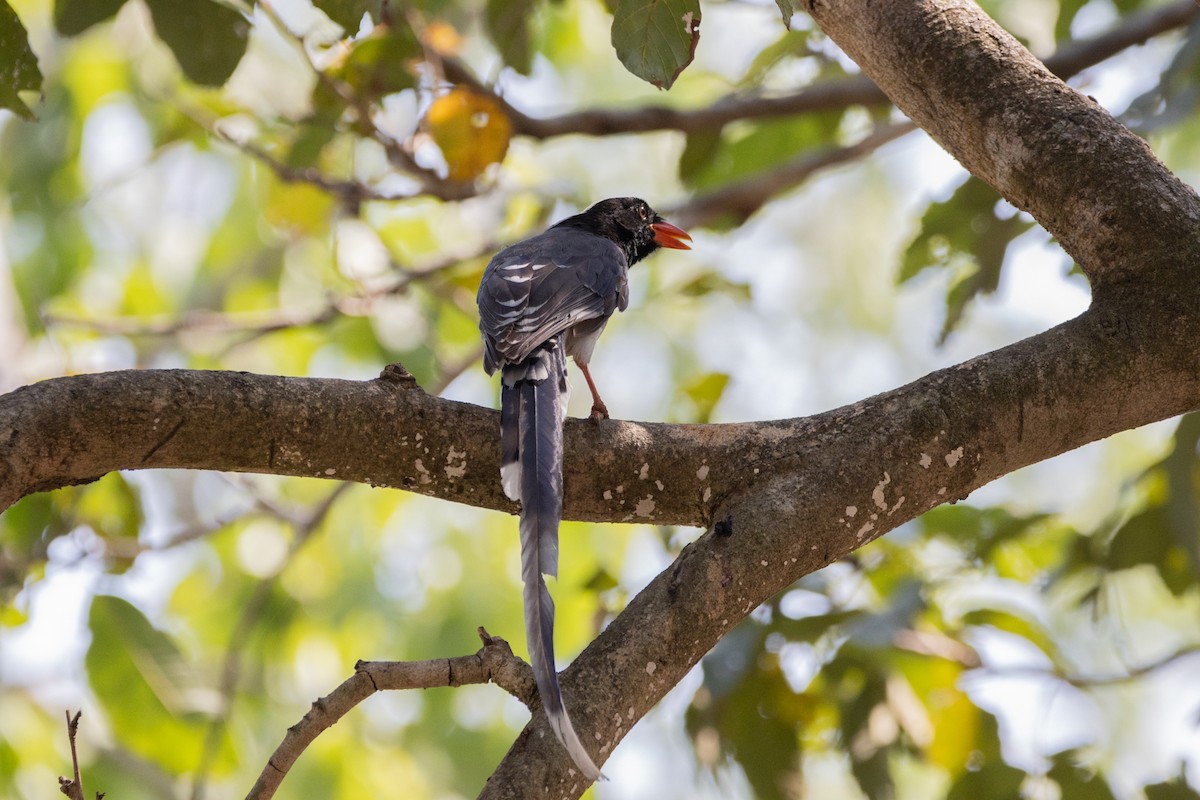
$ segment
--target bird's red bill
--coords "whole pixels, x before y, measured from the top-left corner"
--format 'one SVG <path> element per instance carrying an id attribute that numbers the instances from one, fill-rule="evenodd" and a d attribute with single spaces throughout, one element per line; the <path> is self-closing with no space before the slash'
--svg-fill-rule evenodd
<path id="1" fill-rule="evenodd" d="M 688 243 L 692 240 L 690 235 L 680 228 L 666 221 L 659 221 L 651 224 L 651 228 L 654 232 L 654 241 L 661 247 L 673 249 L 687 250 L 691 249 Z"/>

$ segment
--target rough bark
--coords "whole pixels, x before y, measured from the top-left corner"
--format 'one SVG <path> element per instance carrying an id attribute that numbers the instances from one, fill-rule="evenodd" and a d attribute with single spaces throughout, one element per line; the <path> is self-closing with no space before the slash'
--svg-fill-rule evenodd
<path id="1" fill-rule="evenodd" d="M 999 476 L 1114 433 L 1200 407 L 1200 198 L 1167 171 L 1146 146 L 1088 98 L 1069 88 L 972 4 L 958 0 L 888 3 L 865 0 L 811 0 L 805 5 L 824 29 L 899 106 L 970 169 L 1040 221 L 1078 261 L 1093 285 L 1094 305 L 1082 316 L 1050 331 L 864 401 L 810 418 L 733 425 L 681 426 L 614 421 L 568 423 L 565 516 L 576 519 L 704 525 L 708 531 L 645 589 L 564 673 L 562 683 L 574 721 L 603 762 L 626 733 L 738 620 L 789 584 L 942 502 L 957 499 Z M 66 378 L 38 384 L 0 398 L 0 508 L 33 491 L 85 481 L 117 468 L 184 467 L 325 476 L 402 488 L 488 508 L 514 510 L 499 491 L 495 412 L 429 397 L 395 370 L 367 383 L 203 372 L 136 372 Z M 578 797 L 586 787 L 539 715 L 523 732 L 484 789 L 483 797 Z"/>

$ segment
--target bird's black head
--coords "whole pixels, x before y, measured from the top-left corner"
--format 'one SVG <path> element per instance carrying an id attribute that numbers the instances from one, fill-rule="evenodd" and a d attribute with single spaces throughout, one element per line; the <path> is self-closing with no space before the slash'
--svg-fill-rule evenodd
<path id="1" fill-rule="evenodd" d="M 629 265 L 633 264 L 650 254 L 659 247 L 674 249 L 690 249 L 688 243 L 692 239 L 685 231 L 667 222 L 642 199 L 626 197 L 606 199 L 595 204 L 585 211 L 560 222 L 558 226 L 579 228 L 611 239 L 625 251 Z"/>

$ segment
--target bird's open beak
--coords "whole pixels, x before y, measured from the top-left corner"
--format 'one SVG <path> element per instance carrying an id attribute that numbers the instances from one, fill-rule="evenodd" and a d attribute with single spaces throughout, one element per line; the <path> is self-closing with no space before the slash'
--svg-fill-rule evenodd
<path id="1" fill-rule="evenodd" d="M 654 241 L 661 247 L 672 249 L 691 250 L 689 243 L 692 239 L 689 234 L 680 228 L 668 222 L 660 220 L 649 225 L 654 233 Z"/>

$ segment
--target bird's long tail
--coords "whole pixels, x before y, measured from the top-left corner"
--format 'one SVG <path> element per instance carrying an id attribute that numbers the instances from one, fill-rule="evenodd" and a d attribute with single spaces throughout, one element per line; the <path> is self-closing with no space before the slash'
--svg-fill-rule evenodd
<path id="1" fill-rule="evenodd" d="M 501 480 L 506 495 L 521 502 L 520 527 L 524 609 L 529 653 L 539 693 L 552 729 L 584 776 L 593 781 L 603 777 L 578 738 L 564 705 L 555 668 L 553 642 L 554 606 L 542 575 L 557 576 L 558 554 L 558 532 L 562 509 L 562 481 L 563 427 L 567 397 L 565 345 L 560 335 L 542 346 L 519 364 L 504 367 L 501 394 Z"/>

